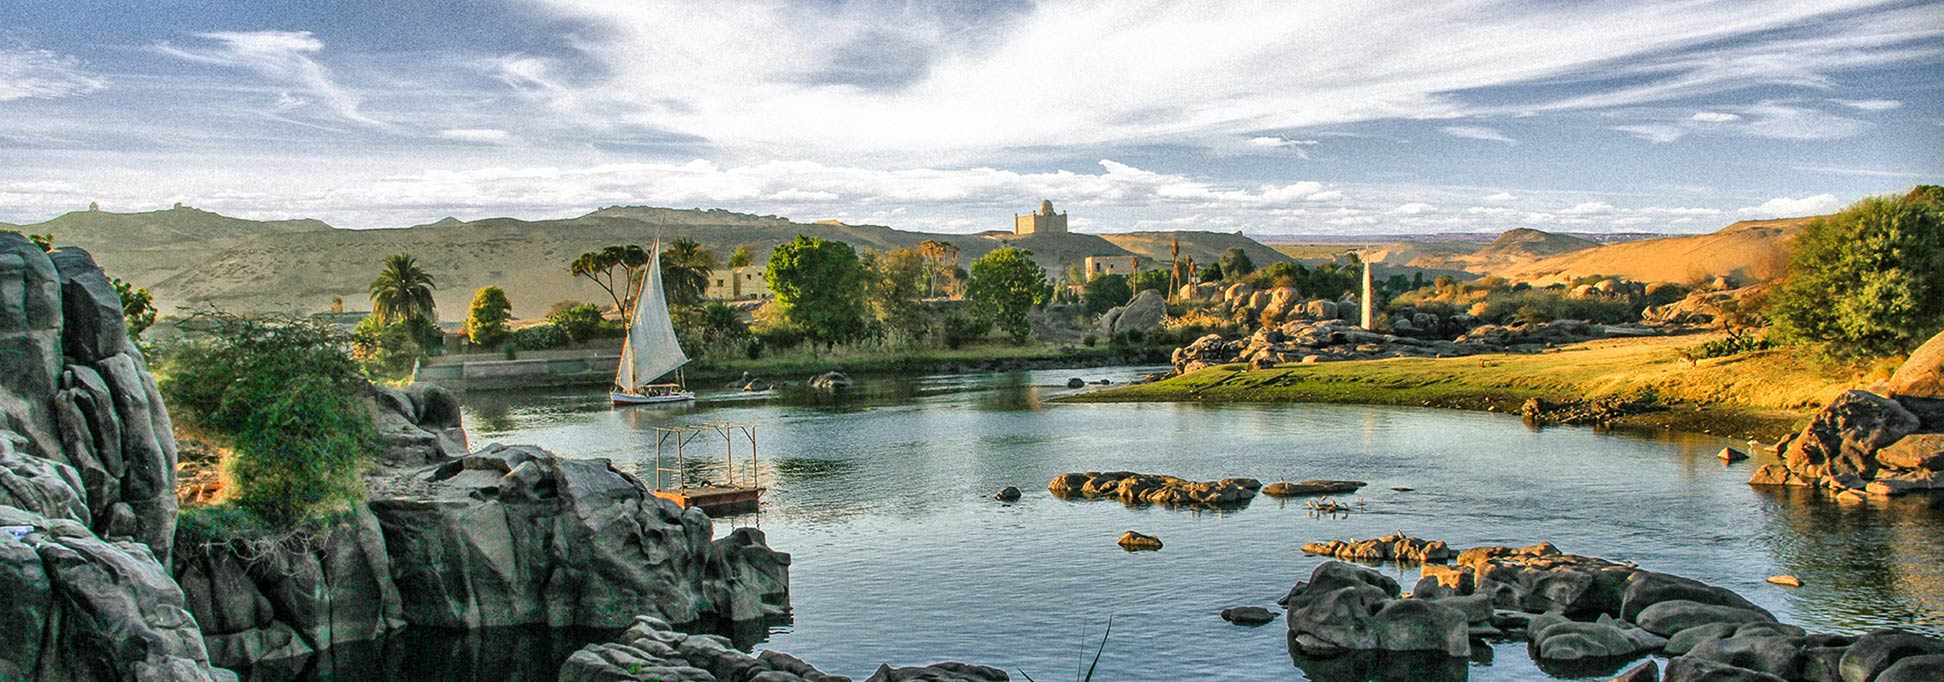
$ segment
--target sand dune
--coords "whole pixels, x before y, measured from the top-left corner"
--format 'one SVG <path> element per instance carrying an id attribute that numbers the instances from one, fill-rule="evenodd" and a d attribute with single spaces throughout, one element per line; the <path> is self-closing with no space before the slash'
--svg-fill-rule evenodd
<path id="1" fill-rule="evenodd" d="M 1746 282 L 1761 282 L 1783 274 L 1793 236 L 1813 218 L 1804 218 L 1736 222 L 1714 233 L 1607 244 L 1495 268 L 1490 273 L 1514 280 L 1545 284 L 1594 275 L 1621 276 L 1640 281 L 1688 282 L 1724 275 Z"/>

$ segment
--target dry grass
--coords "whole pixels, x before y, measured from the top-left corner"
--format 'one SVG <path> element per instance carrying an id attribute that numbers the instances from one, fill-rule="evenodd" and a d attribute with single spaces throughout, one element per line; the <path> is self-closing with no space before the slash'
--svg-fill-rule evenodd
<path id="1" fill-rule="evenodd" d="M 1844 389 L 1864 382 L 1857 368 L 1821 363 L 1799 349 L 1781 349 L 1689 363 L 1681 359 L 1680 350 L 1710 337 L 1690 336 L 1601 340 L 1568 346 L 1544 354 L 1494 355 L 1438 359 L 1397 359 L 1290 365 L 1250 371 L 1237 364 L 1216 367 L 1166 381 L 1086 394 L 1081 401 L 1331 402 L 1430 406 L 1508 411 L 1532 397 L 1556 401 L 1613 396 L 1654 403 L 1671 409 L 1630 419 L 1629 424 L 1765 438 L 1777 437 Z"/>

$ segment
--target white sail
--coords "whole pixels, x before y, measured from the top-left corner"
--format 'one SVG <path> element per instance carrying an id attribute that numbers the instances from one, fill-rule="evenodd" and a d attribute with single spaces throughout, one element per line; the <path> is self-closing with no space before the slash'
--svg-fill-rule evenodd
<path id="1" fill-rule="evenodd" d="M 676 369 L 688 361 L 678 342 L 666 303 L 660 269 L 660 249 L 657 243 L 642 290 L 637 299 L 617 370 L 616 383 L 622 389 L 632 391 Z"/>

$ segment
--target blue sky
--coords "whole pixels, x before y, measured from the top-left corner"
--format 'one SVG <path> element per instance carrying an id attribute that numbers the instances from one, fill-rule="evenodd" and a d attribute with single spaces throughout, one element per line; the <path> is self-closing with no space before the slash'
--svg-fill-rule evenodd
<path id="1" fill-rule="evenodd" d="M 1855 1 L 1489 2 L 742 2 L 477 1 L 473 2 L 111 2 L 11 0 L 0 6 L 0 221 L 36 222 L 99 200 L 107 210 L 140 211 L 176 202 L 250 218 L 317 217 L 343 227 L 396 227 L 451 217 L 566 217 L 614 203 L 704 207 L 956 233 L 999 228 L 1049 197 L 1084 231 L 1185 228 L 1270 234 L 1492 232 L 1518 227 L 1587 231 L 1707 232 L 1738 219 L 1823 213 L 1862 196 L 1944 181 L 1944 3 Z"/>

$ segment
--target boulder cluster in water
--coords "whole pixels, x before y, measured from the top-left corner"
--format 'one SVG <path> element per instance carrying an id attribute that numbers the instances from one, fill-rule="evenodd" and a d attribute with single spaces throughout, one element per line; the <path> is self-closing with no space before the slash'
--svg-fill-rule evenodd
<path id="1" fill-rule="evenodd" d="M 1050 482 L 1048 488 L 1054 495 L 1063 497 L 1114 498 L 1129 504 L 1141 504 L 1222 506 L 1241 504 L 1253 498 L 1263 486 L 1258 480 L 1247 478 L 1226 478 L 1215 481 L 1199 482 L 1163 475 L 1121 471 L 1115 472 L 1062 473 Z"/>
<path id="2" fill-rule="evenodd" d="M 620 681 L 701 682 L 744 680 L 755 682 L 850 682 L 852 678 L 824 673 L 808 663 L 787 654 L 769 650 L 752 655 L 738 650 L 722 636 L 685 634 L 674 630 L 667 622 L 644 616 L 635 618 L 633 625 L 613 642 L 590 645 L 570 655 L 560 671 L 559 682 L 616 682 Z M 882 666 L 865 682 L 1002 682 L 1010 679 L 1004 671 L 984 666 L 949 662 L 927 666 L 896 668 Z"/>
<path id="3" fill-rule="evenodd" d="M 1422 333 L 1382 333 L 1362 329 L 1345 320 L 1327 319 L 1318 321 L 1293 320 L 1276 327 L 1265 327 L 1246 337 L 1225 340 L 1220 334 L 1208 334 L 1172 352 L 1173 374 L 1184 374 L 1213 366 L 1240 362 L 1258 368 L 1281 364 L 1402 357 L 1458 357 L 1488 353 L 1535 352 L 1553 346 L 1607 337 L 1610 328 L 1579 321 L 1565 320 L 1540 323 L 1517 323 L 1505 326 L 1469 322 L 1459 334 L 1446 337 Z"/>
<path id="4" fill-rule="evenodd" d="M 1777 622 L 1775 616 L 1730 590 L 1620 562 L 1566 554 L 1547 543 L 1525 548 L 1479 547 L 1459 552 L 1454 565 L 1425 563 L 1422 578 L 1407 597 L 1395 581 L 1375 570 L 1339 561 L 1324 562 L 1278 602 L 1286 609 L 1291 649 L 1300 661 L 1359 653 L 1378 656 L 1441 655 L 1458 661 L 1473 654 L 1474 640 L 1526 640 L 1533 657 L 1549 664 L 1610 662 L 1615 670 L 1628 659 L 1657 651 L 1671 658 L 1664 678 L 1653 661 L 1644 662 L 1615 679 L 1685 682 L 1708 680 L 1815 682 L 1944 680 L 1944 640 L 1887 629 L 1859 636 L 1807 633 L 1802 628 Z M 1311 546 L 1347 553 L 1366 544 L 1334 542 Z M 1398 658 L 1407 667 L 1439 668 L 1416 659 Z M 1380 538 L 1395 546 L 1409 537 Z M 1444 546 L 1419 540 L 1412 547 Z"/>
<path id="5" fill-rule="evenodd" d="M 1916 491 L 1944 490 L 1944 333 L 1927 340 L 1888 380 L 1870 391 L 1848 390 L 1820 411 L 1801 432 L 1785 438 L 1778 446 L 1783 462 L 1761 467 L 1749 481 L 1751 485 L 1805 486 L 1826 490 L 1841 500 L 1860 501 L 1869 496 L 1893 496 Z"/>

